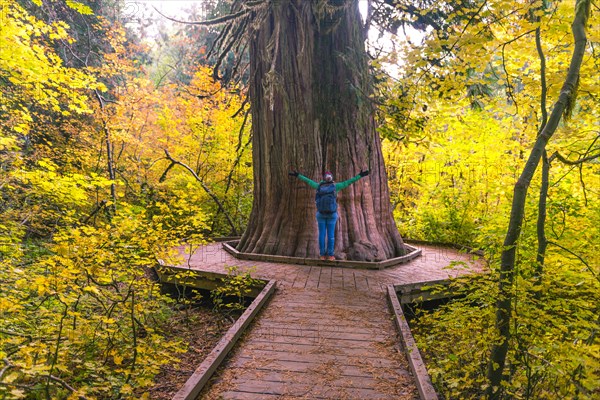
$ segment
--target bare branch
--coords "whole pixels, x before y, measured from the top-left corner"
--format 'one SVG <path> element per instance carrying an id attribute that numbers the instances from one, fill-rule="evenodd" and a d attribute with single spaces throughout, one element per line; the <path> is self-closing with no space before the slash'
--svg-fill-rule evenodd
<path id="1" fill-rule="evenodd" d="M 168 16 L 159 11 L 156 7 L 153 6 L 154 9 L 158 14 L 167 19 L 174 22 L 190 25 L 213 26 L 221 25 L 229 21 L 231 21 L 249 13 L 249 10 L 243 9 L 233 14 L 230 14 L 210 20 L 202 21 L 185 21 L 176 19 Z"/>
<path id="2" fill-rule="evenodd" d="M 3 361 L 5 363 L 5 367 L 1 370 L 0 371 L 0 380 L 1 380 L 3 376 L 6 371 L 15 366 L 6 358 L 4 358 Z"/>
<path id="3" fill-rule="evenodd" d="M 213 76 L 216 80 L 220 80 L 218 74 L 218 70 L 221 66 L 222 62 L 227 55 L 235 44 L 240 41 L 242 37 L 242 33 L 246 27 L 248 23 L 246 19 L 241 22 L 235 31 L 231 36 L 230 41 L 226 44 L 224 49 L 220 53 L 213 69 Z"/>
<path id="4" fill-rule="evenodd" d="M 101 210 L 106 206 L 107 202 L 106 200 L 103 200 L 96 204 L 94 208 L 90 213 L 85 219 L 83 219 L 82 223 L 86 223 L 93 217 Z"/>
<path id="5" fill-rule="evenodd" d="M 573 161 L 569 160 L 556 151 L 557 152 L 554 152 L 550 158 L 550 160 L 557 159 L 563 163 L 569 165 L 578 165 L 583 163 L 589 161 L 599 158 L 600 158 L 600 153 L 598 154 L 593 155 L 581 158 L 577 160 Z"/>
<path id="6" fill-rule="evenodd" d="M 176 165 L 174 162 L 171 162 L 171 163 L 165 170 L 159 179 L 159 182 L 163 183 L 167 176 L 169 171 Z"/>
<path id="7" fill-rule="evenodd" d="M 222 203 L 216 195 L 211 191 L 197 174 L 194 170 L 187 165 L 177 160 L 173 159 L 167 149 L 163 149 L 167 158 L 173 163 L 181 166 L 190 172 L 195 179 L 199 182 L 201 186 L 210 197 L 214 200 L 217 205 L 219 209 L 225 216 L 228 222 L 232 229 L 232 233 L 237 236 L 238 234 L 237 230 L 231 218 L 225 209 Z"/>
<path id="8" fill-rule="evenodd" d="M 55 376 L 49 374 L 48 378 L 53 381 L 58 383 L 66 389 L 73 393 L 77 391 L 76 390 L 66 382 L 63 380 Z M 78 395 L 78 399 L 83 400 L 87 400 L 87 398 L 86 397 L 82 395 Z"/>
<path id="9" fill-rule="evenodd" d="M 541 30 L 539 26 L 538 26 L 535 31 L 536 50 L 537 50 L 540 61 L 541 94 L 540 95 L 540 105 L 542 116 L 542 122 L 540 125 L 539 131 L 541 132 L 545 126 L 547 122 L 548 117 L 547 108 L 547 91 L 546 68 L 546 59 L 543 50 L 541 40 Z M 537 17 L 539 23 L 542 17 Z"/>
<path id="10" fill-rule="evenodd" d="M 211 46 L 206 54 L 207 59 L 211 57 L 216 54 L 215 53 L 221 46 L 221 44 L 227 36 L 232 27 L 233 24 L 228 24 L 221 30 L 220 31 L 215 39 L 212 43 Z"/>
<path id="11" fill-rule="evenodd" d="M 242 112 L 243 112 L 245 107 L 249 100 L 249 97 L 246 95 L 240 107 L 231 117 L 231 118 L 235 118 Z"/>
<path id="12" fill-rule="evenodd" d="M 531 30 L 523 33 L 512 39 L 502 44 L 502 65 L 504 72 L 506 76 L 507 84 L 507 93 L 515 105 L 515 115 L 518 114 L 518 104 L 514 96 L 513 92 L 514 88 L 510 80 L 510 75 L 506 67 L 505 50 L 506 46 L 529 34 L 535 32 L 535 30 Z"/>
<path id="13" fill-rule="evenodd" d="M 560 248 L 565 251 L 574 256 L 582 262 L 593 276 L 594 278 L 600 282 L 600 279 L 593 270 L 587 262 L 580 256 L 569 249 L 555 242 L 549 241 L 548 240 L 548 244 L 551 244 Z"/>

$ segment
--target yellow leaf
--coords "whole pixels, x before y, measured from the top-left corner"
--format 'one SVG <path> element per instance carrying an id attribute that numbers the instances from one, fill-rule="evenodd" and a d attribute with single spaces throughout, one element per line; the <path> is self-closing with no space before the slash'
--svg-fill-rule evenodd
<path id="1" fill-rule="evenodd" d="M 123 394 L 131 394 L 133 393 L 133 389 L 130 384 L 125 384 L 125 385 L 121 387 L 120 393 Z"/>
<path id="2" fill-rule="evenodd" d="M 15 372 L 11 373 L 3 379 L 4 383 L 8 383 L 9 384 L 15 381 L 19 376 L 19 374 Z"/>
<path id="3" fill-rule="evenodd" d="M 99 290 L 96 287 L 92 286 L 87 286 L 83 288 L 84 293 L 85 292 L 90 292 L 95 294 L 99 294 Z"/>
<path id="4" fill-rule="evenodd" d="M 25 397 L 25 392 L 22 390 L 18 389 L 14 389 L 12 390 L 11 390 L 10 394 L 16 398 L 21 398 Z"/>
<path id="5" fill-rule="evenodd" d="M 81 14 L 86 15 L 90 15 L 94 13 L 90 7 L 79 2 L 74 1 L 70 0 L 67 0 L 66 3 L 69 7 L 77 11 Z"/>

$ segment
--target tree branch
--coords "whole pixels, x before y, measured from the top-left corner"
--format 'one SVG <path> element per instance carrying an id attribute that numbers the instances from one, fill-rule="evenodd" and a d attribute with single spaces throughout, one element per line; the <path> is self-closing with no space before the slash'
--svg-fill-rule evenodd
<path id="1" fill-rule="evenodd" d="M 512 39 L 502 44 L 502 65 L 504 72 L 506 76 L 507 84 L 507 91 L 508 95 L 511 99 L 515 105 L 515 115 L 518 114 L 518 104 L 514 96 L 513 92 L 514 88 L 510 80 L 510 75 L 506 67 L 505 48 L 508 44 L 516 41 L 524 36 L 534 32 L 536 30 L 532 30 L 523 33 Z M 545 110 L 545 104 L 544 107 Z"/>
<path id="2" fill-rule="evenodd" d="M 159 182 L 164 182 L 167 176 L 169 171 L 177 164 L 173 162 L 167 167 L 159 179 Z"/>
<path id="3" fill-rule="evenodd" d="M 249 99 L 248 95 L 246 95 L 241 105 L 237 111 L 231 116 L 232 119 L 236 118 L 241 112 L 243 112 L 245 107 L 249 100 Z"/>
<path id="4" fill-rule="evenodd" d="M 558 247 L 579 259 L 586 267 L 593 277 L 600 282 L 600 279 L 593 270 L 587 262 L 580 256 L 569 249 L 557 243 L 552 241 L 548 241 L 548 244 L 550 244 Z"/>
<path id="5" fill-rule="evenodd" d="M 252 135 L 250 135 L 247 142 L 246 142 L 237 156 L 229 173 L 227 179 L 227 181 L 225 193 L 227 193 L 230 187 L 231 182 L 232 180 L 233 174 L 236 168 L 241 160 L 241 158 L 243 155 L 244 151 L 252 141 Z"/>
<path id="6" fill-rule="evenodd" d="M 83 219 L 82 223 L 86 224 L 89 220 L 97 214 L 107 203 L 107 201 L 105 200 L 103 200 L 96 204 L 94 208 L 90 213 L 85 219 Z"/>
<path id="7" fill-rule="evenodd" d="M 70 391 L 72 393 L 76 392 L 76 390 L 66 382 L 63 380 L 55 376 L 49 374 L 48 379 L 58 383 L 66 389 Z M 78 399 L 81 400 L 87 400 L 87 398 L 86 397 L 82 395 L 78 395 Z"/>
<path id="8" fill-rule="evenodd" d="M 248 9 L 243 9 L 233 14 L 229 14 L 224 16 L 209 20 L 203 21 L 185 21 L 173 18 L 166 15 L 153 6 L 154 9 L 158 14 L 167 19 L 174 22 L 190 25 L 211 26 L 221 25 L 225 23 L 236 19 L 250 12 Z"/>
<path id="9" fill-rule="evenodd" d="M 3 376 L 6 371 L 15 366 L 6 358 L 4 358 L 3 361 L 5 363 L 5 367 L 0 370 L 0 382 Z"/>
<path id="10" fill-rule="evenodd" d="M 563 163 L 569 165 L 576 165 L 599 158 L 600 158 L 600 153 L 598 154 L 593 155 L 581 158 L 577 160 L 573 161 L 569 160 L 556 151 L 552 155 L 550 159 L 552 160 L 556 158 L 557 159 Z"/>
<path id="11" fill-rule="evenodd" d="M 214 200 L 218 207 L 221 212 L 223 212 L 228 222 L 232 229 L 232 233 L 237 236 L 238 234 L 237 230 L 231 218 L 225 209 L 222 203 L 215 194 L 211 191 L 197 174 L 194 170 L 187 165 L 177 160 L 173 159 L 167 149 L 163 149 L 167 158 L 173 163 L 181 166 L 190 172 L 195 179 L 199 182 L 201 186 L 210 197 Z"/>

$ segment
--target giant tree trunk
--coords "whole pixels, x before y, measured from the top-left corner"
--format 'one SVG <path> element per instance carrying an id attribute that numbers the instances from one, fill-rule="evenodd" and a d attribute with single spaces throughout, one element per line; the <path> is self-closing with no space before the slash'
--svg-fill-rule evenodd
<path id="1" fill-rule="evenodd" d="M 368 98 L 370 89 L 363 30 L 356 0 L 309 1 L 305 0 L 282 0 L 272 3 L 269 17 L 256 30 L 250 46 L 251 70 L 250 94 L 252 107 L 254 182 L 254 203 L 248 227 L 237 248 L 245 252 L 306 257 L 318 256 L 315 191 L 297 179 L 288 176 L 288 170 L 297 169 L 310 178 L 319 181 L 324 170 L 332 171 L 336 180 L 341 181 L 353 177 L 362 169 L 370 168 L 371 174 L 338 194 L 339 218 L 336 230 L 336 255 L 352 260 L 381 260 L 404 254 L 404 246 L 393 219 L 379 136 L 376 132 L 372 106 Z"/>

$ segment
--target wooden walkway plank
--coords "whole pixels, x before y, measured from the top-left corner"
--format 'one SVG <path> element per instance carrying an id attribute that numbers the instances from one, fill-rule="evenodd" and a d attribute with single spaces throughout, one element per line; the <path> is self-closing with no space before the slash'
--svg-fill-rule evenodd
<path id="1" fill-rule="evenodd" d="M 319 346 L 326 348 L 339 348 L 372 349 L 372 341 L 362 341 L 349 340 L 341 338 L 318 338 L 318 340 L 314 340 L 310 338 L 303 338 L 284 336 L 272 336 L 268 335 L 262 336 L 252 335 L 252 337 L 247 339 L 247 344 L 260 343 L 267 343 L 273 345 L 279 344 L 286 345 L 285 344 L 302 346 L 306 345 Z"/>
<path id="2" fill-rule="evenodd" d="M 299 383 L 312 385 L 318 382 L 321 385 L 325 385 L 331 387 L 339 387 L 378 390 L 385 384 L 385 380 L 380 378 L 369 375 L 357 376 L 342 376 L 334 366 L 331 372 L 325 372 L 316 381 L 314 375 L 309 371 L 305 373 L 297 373 L 290 371 L 284 371 L 262 370 L 255 369 L 251 371 L 241 370 L 239 372 L 240 376 L 244 376 L 244 378 L 235 378 L 232 383 L 254 381 L 289 383 Z M 403 379 L 410 383 L 412 377 L 409 375 L 397 374 L 390 379 Z M 238 390 L 242 388 L 238 387 Z"/>
<path id="3" fill-rule="evenodd" d="M 311 266 L 310 269 L 308 278 L 306 283 L 305 288 L 318 288 L 322 267 L 315 266 Z"/>
<path id="4" fill-rule="evenodd" d="M 327 355 L 345 357 L 358 357 L 362 359 L 379 359 L 379 356 L 374 352 L 372 347 L 369 342 L 359 346 L 354 346 L 354 342 L 347 341 L 347 346 L 332 346 L 327 343 L 319 342 L 311 344 L 285 343 L 277 343 L 258 342 L 244 343 L 249 352 L 260 351 L 270 351 L 279 353 L 286 352 L 295 357 L 299 355 L 307 355 L 312 356 L 317 355 L 320 360 L 322 355 Z M 301 358 L 294 358 L 298 360 Z"/>
<path id="5" fill-rule="evenodd" d="M 380 335 L 375 335 L 368 332 L 344 332 L 335 326 L 302 327 L 292 327 L 288 325 L 283 326 L 274 324 L 272 325 L 262 325 L 260 329 L 263 331 L 273 332 L 273 334 L 281 334 L 289 337 L 312 338 L 315 340 L 326 339 L 332 339 L 336 338 L 342 340 L 369 341 L 378 341 L 385 340 L 387 336 L 379 334 Z"/>
<path id="6" fill-rule="evenodd" d="M 356 289 L 356 285 L 354 277 L 354 270 L 352 269 L 343 269 L 343 280 L 344 288 L 347 289 Z"/>
<path id="7" fill-rule="evenodd" d="M 332 272 L 331 283 L 331 288 L 334 289 L 342 289 L 344 288 L 343 275 L 343 269 L 339 268 L 331 268 Z"/>
<path id="8" fill-rule="evenodd" d="M 323 352 L 310 354 L 295 353 L 291 353 L 279 351 L 260 350 L 250 349 L 244 349 L 244 356 L 250 359 L 256 360 L 258 359 L 266 361 L 296 361 L 319 364 L 330 363 L 356 366 L 368 369 L 373 368 L 395 368 L 400 360 L 390 358 L 370 357 L 347 355 L 324 354 Z"/>
<path id="9" fill-rule="evenodd" d="M 301 269 L 299 269 L 299 270 L 293 281 L 292 287 L 297 288 L 305 288 L 309 277 L 310 269 L 305 267 Z"/>
<path id="10" fill-rule="evenodd" d="M 323 322 L 323 312 L 310 312 L 310 310 L 306 308 L 291 308 L 287 308 L 288 315 L 281 317 L 280 321 L 288 323 L 303 322 L 318 324 Z M 364 318 L 360 315 L 348 314 L 345 320 L 337 322 L 342 326 L 355 326 L 360 323 L 366 326 L 375 328 L 381 324 L 381 320 L 368 316 Z M 331 314 L 337 314 L 334 310 Z"/>
<path id="11" fill-rule="evenodd" d="M 321 267 L 321 273 L 319 282 L 318 287 L 320 289 L 329 289 L 331 288 L 332 276 L 332 268 L 323 267 L 322 269 Z"/>
<path id="12" fill-rule="evenodd" d="M 257 397 L 255 393 L 242 392 L 234 391 L 226 391 L 220 394 L 220 399 L 227 400 L 257 400 Z M 260 398 L 266 400 L 271 400 L 269 399 L 277 400 L 281 400 L 281 396 L 274 394 L 261 394 Z M 290 396 L 287 398 L 291 400 Z"/>
<path id="13" fill-rule="evenodd" d="M 267 364 L 259 366 L 251 363 L 249 359 L 240 357 L 228 365 L 228 368 L 234 371 L 232 375 L 236 375 L 248 369 L 246 365 L 251 364 L 251 370 L 254 370 L 292 372 L 310 374 L 314 372 L 321 372 L 324 368 L 315 365 L 314 363 L 298 361 L 284 361 L 270 360 Z M 334 364 L 336 374 L 340 376 L 357 377 L 366 377 L 375 376 L 379 379 L 397 379 L 398 376 L 411 376 L 407 370 L 400 367 L 395 368 L 381 367 L 374 367 L 367 369 L 361 366 Z"/>
<path id="14" fill-rule="evenodd" d="M 368 291 L 369 290 L 368 281 L 367 283 L 366 273 L 363 271 L 354 271 L 354 276 L 356 288 L 358 290 L 364 291 Z"/>
<path id="15" fill-rule="evenodd" d="M 410 390 L 403 390 L 384 392 L 375 389 L 365 388 L 359 388 L 348 386 L 328 386 L 327 384 L 311 383 L 277 382 L 268 381 L 268 385 L 266 381 L 246 381 L 238 379 L 232 382 L 236 391 L 254 393 L 258 395 L 271 394 L 282 396 L 295 396 L 313 399 L 361 399 L 378 400 L 401 399 L 403 395 L 410 395 Z M 255 397 L 258 399 L 262 397 Z"/>

